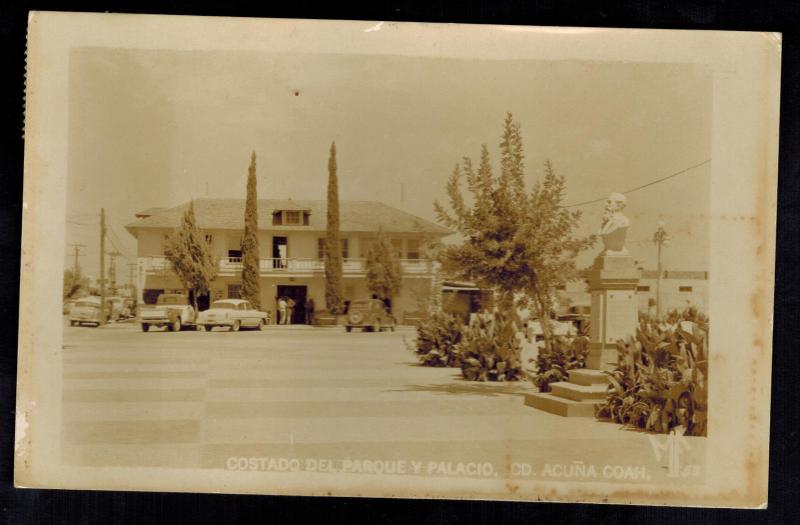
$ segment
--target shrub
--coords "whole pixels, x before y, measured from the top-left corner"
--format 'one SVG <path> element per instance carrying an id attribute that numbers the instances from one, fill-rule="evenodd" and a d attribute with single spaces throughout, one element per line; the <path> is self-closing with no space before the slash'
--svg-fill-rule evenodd
<path id="1" fill-rule="evenodd" d="M 436 367 L 460 367 L 461 361 L 455 346 L 462 340 L 462 330 L 463 326 L 460 320 L 454 316 L 443 312 L 433 312 L 418 325 L 416 342 L 414 349 L 421 364 Z"/>
<path id="2" fill-rule="evenodd" d="M 661 323 L 645 317 L 641 319 L 635 338 L 618 342 L 619 356 L 618 367 L 613 371 L 608 373 L 610 381 L 609 391 L 605 402 L 599 405 L 596 411 L 597 418 L 609 419 L 622 424 L 655 432 L 666 433 L 679 426 L 685 429 L 687 435 L 706 436 L 708 359 L 708 329 L 707 318 L 697 316 L 695 311 L 685 314 L 699 321 L 681 321 L 683 314 Z M 676 324 L 666 324 L 674 319 Z"/>
<path id="3" fill-rule="evenodd" d="M 537 386 L 540 392 L 550 392 L 550 383 L 568 380 L 568 371 L 577 368 L 584 368 L 588 351 L 589 337 L 581 336 L 571 338 L 563 337 L 555 337 L 551 349 L 541 348 L 536 359 L 536 373 L 528 374 L 529 379 Z"/>
<path id="4" fill-rule="evenodd" d="M 455 348 L 461 358 L 462 375 L 465 379 L 473 381 L 496 381 L 519 380 L 523 373 L 521 362 L 521 343 L 518 337 L 515 323 L 507 317 L 499 313 L 495 313 L 493 317 L 480 316 L 468 327 L 464 329 L 461 342 Z"/>

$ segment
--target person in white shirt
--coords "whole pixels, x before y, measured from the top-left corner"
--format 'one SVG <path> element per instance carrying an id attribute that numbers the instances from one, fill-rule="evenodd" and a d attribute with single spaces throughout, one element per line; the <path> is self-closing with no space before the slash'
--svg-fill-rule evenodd
<path id="1" fill-rule="evenodd" d="M 278 299 L 278 307 L 279 315 L 278 324 L 286 324 L 287 316 L 287 302 L 283 296 Z"/>

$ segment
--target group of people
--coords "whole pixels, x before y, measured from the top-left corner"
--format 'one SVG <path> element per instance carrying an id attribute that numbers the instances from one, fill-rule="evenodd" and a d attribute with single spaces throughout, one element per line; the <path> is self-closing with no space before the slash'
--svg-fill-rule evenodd
<path id="1" fill-rule="evenodd" d="M 292 324 L 294 309 L 297 303 L 293 298 L 285 296 L 277 297 L 278 324 L 283 325 Z M 303 306 L 305 310 L 305 314 L 306 324 L 313 324 L 314 312 L 315 306 L 312 298 L 308 298 Z"/>

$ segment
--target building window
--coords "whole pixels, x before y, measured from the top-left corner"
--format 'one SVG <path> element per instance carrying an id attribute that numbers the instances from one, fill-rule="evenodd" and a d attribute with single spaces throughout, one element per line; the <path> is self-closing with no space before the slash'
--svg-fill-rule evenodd
<path id="1" fill-rule="evenodd" d="M 318 242 L 317 251 L 318 259 L 323 259 L 325 258 L 326 250 L 326 239 L 324 238 L 318 238 Z"/>
<path id="2" fill-rule="evenodd" d="M 407 240 L 407 259 L 415 260 L 420 258 L 420 249 L 418 240 Z"/>
<path id="3" fill-rule="evenodd" d="M 679 286 L 679 292 L 692 292 L 693 289 L 692 286 Z"/>
<path id="4" fill-rule="evenodd" d="M 285 217 L 287 225 L 300 225 L 300 211 L 285 211 Z"/>
<path id="5" fill-rule="evenodd" d="M 228 299 L 237 299 L 241 298 L 241 284 L 228 284 Z"/>
<path id="6" fill-rule="evenodd" d="M 273 212 L 273 217 L 272 224 L 275 225 L 281 225 L 283 224 L 282 219 L 282 214 L 280 211 L 277 211 Z"/>
<path id="7" fill-rule="evenodd" d="M 402 259 L 402 240 L 400 239 L 392 239 L 391 244 L 394 255 L 397 259 Z"/>
<path id="8" fill-rule="evenodd" d="M 318 238 L 317 253 L 318 259 L 324 259 L 326 254 L 326 238 Z M 343 259 L 349 259 L 349 246 L 348 239 L 341 239 L 341 254 Z"/>
<path id="9" fill-rule="evenodd" d="M 308 226 L 310 222 L 310 212 L 304 212 L 303 215 L 303 225 L 304 225 Z"/>
<path id="10" fill-rule="evenodd" d="M 650 290 L 650 286 L 646 286 L 637 286 L 636 291 L 639 292 L 649 292 Z"/>
<path id="11" fill-rule="evenodd" d="M 361 238 L 359 245 L 360 255 L 359 253 L 360 258 L 365 259 L 367 258 L 372 244 L 374 241 L 370 239 Z"/>

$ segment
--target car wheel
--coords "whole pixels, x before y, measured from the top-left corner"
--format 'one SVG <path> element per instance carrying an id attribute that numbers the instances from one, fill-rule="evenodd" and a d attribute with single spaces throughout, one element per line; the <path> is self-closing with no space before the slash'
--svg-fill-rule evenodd
<path id="1" fill-rule="evenodd" d="M 75 321 L 70 321 L 70 326 L 74 326 L 76 325 Z"/>
<path id="2" fill-rule="evenodd" d="M 346 326 L 345 329 L 347 333 L 351 332 L 353 327 L 351 326 Z"/>
<path id="3" fill-rule="evenodd" d="M 231 331 L 236 332 L 238 332 L 240 328 L 241 324 L 239 320 L 235 320 L 231 326 Z"/>
<path id="4" fill-rule="evenodd" d="M 142 323 L 141 326 L 142 331 L 144 332 L 148 332 L 150 327 L 150 325 L 146 323 Z"/>
<path id="5" fill-rule="evenodd" d="M 258 326 L 258 330 L 261 331 L 265 330 L 266 326 L 265 320 L 260 318 Z"/>

